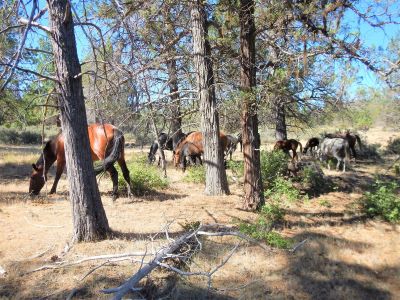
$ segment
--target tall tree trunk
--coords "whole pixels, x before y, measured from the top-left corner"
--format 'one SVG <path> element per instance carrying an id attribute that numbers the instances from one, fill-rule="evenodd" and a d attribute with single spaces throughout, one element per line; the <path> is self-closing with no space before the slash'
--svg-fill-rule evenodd
<path id="1" fill-rule="evenodd" d="M 242 107 L 242 116 L 241 120 L 243 145 L 244 165 L 244 174 L 245 178 L 244 183 L 244 196 L 243 209 L 248 210 L 255 210 L 264 203 L 260 164 L 260 138 L 258 130 L 258 119 L 257 114 L 256 99 L 253 93 L 253 88 L 256 84 L 255 63 L 255 35 L 254 12 L 254 0 L 240 0 L 240 10 L 239 14 L 241 31 L 240 36 L 241 72 L 241 87 L 244 97 Z"/>
<path id="2" fill-rule="evenodd" d="M 276 101 L 274 109 L 275 109 L 275 135 L 277 140 L 286 140 L 287 138 L 287 130 L 285 114 L 285 107 L 283 103 L 281 103 L 280 98 L 277 98 Z"/>
<path id="3" fill-rule="evenodd" d="M 178 142 L 177 137 L 180 137 L 182 132 L 181 127 L 182 120 L 180 108 L 179 92 L 178 86 L 177 73 L 176 60 L 172 59 L 167 62 L 167 67 L 169 79 L 169 90 L 171 94 L 170 99 L 171 97 L 171 102 L 170 106 L 171 112 L 171 132 L 173 135 L 173 143 L 174 145 Z M 170 54 L 173 55 L 175 54 Z"/>
<path id="4" fill-rule="evenodd" d="M 52 44 L 58 82 L 57 88 L 60 95 L 59 100 L 62 128 L 65 145 L 66 161 L 68 172 L 70 199 L 72 204 L 73 226 L 73 241 L 90 241 L 105 238 L 110 230 L 107 218 L 101 200 L 94 171 L 91 157 L 86 114 L 82 85 L 81 70 L 76 47 L 73 22 L 69 0 L 47 0 L 52 32 Z"/>
<path id="5" fill-rule="evenodd" d="M 208 33 L 207 24 L 203 0 L 194 0 L 192 3 L 191 13 L 193 42 L 193 51 L 196 74 L 197 74 L 197 87 L 200 100 L 201 124 L 201 130 L 203 134 L 204 157 L 204 161 L 206 168 L 206 181 L 205 194 L 210 195 L 230 194 L 224 164 L 224 156 L 222 147 L 219 136 L 219 118 L 216 105 L 216 101 L 211 56 L 211 51 L 208 39 Z"/>

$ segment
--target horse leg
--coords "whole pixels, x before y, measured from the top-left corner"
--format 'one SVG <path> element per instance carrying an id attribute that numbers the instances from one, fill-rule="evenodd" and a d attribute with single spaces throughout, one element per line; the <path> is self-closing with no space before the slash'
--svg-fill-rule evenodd
<path id="1" fill-rule="evenodd" d="M 106 170 L 109 172 L 113 185 L 113 187 L 112 196 L 114 202 L 118 197 L 118 173 L 114 166 L 112 165 Z"/>
<path id="2" fill-rule="evenodd" d="M 202 160 L 200 155 L 198 156 L 197 157 L 199 161 L 199 164 L 202 165 L 203 165 Z"/>
<path id="3" fill-rule="evenodd" d="M 294 164 L 295 160 L 298 161 L 299 160 L 298 157 L 297 153 L 295 149 L 292 149 L 293 155 L 292 161 Z"/>
<path id="4" fill-rule="evenodd" d="M 56 174 L 52 187 L 50 191 L 50 194 L 56 193 L 56 189 L 60 178 L 63 172 L 65 166 L 65 162 L 61 162 L 57 161 L 57 165 Z"/>
<path id="5" fill-rule="evenodd" d="M 131 197 L 132 195 L 133 188 L 131 179 L 130 178 L 130 174 L 125 161 L 124 158 L 120 158 L 118 161 L 118 163 L 121 168 L 123 175 L 124 178 L 127 184 L 128 193 L 128 197 Z"/>

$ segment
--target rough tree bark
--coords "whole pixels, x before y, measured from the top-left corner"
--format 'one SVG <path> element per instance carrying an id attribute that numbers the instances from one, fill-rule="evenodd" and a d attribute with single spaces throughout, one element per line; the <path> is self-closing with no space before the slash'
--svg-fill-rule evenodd
<path id="1" fill-rule="evenodd" d="M 169 79 L 169 89 L 171 94 L 170 99 L 171 97 L 171 103 L 170 107 L 171 111 L 171 132 L 173 135 L 173 139 L 174 145 L 178 142 L 176 137 L 180 137 L 182 132 L 181 127 L 182 120 L 180 108 L 180 98 L 178 91 L 179 91 L 178 86 L 177 72 L 176 59 L 172 59 L 167 62 L 167 67 Z"/>
<path id="2" fill-rule="evenodd" d="M 219 116 L 217 111 L 212 64 L 211 57 L 211 49 L 208 40 L 208 33 L 206 16 L 204 6 L 202 0 L 192 1 L 191 12 L 193 43 L 193 51 L 197 82 L 197 87 L 200 100 L 201 124 L 201 130 L 203 134 L 204 157 L 204 161 L 206 168 L 206 179 L 205 194 L 210 195 L 230 194 L 224 164 L 224 156 L 219 137 Z"/>
<path id="3" fill-rule="evenodd" d="M 240 47 L 241 69 L 241 90 L 243 94 L 242 114 L 241 119 L 243 145 L 244 165 L 244 194 L 243 209 L 248 210 L 255 210 L 264 203 L 262 188 L 261 172 L 260 167 L 260 138 L 258 130 L 258 122 L 256 100 L 252 92 L 256 84 L 255 63 L 255 34 L 254 11 L 254 0 L 240 0 L 240 8 L 239 12 L 240 26 Z"/>
<path id="4" fill-rule="evenodd" d="M 284 104 L 282 104 L 279 98 L 276 101 L 274 109 L 275 109 L 275 135 L 277 140 L 286 140 L 287 138 L 287 130 L 285 112 L 285 108 Z"/>
<path id="5" fill-rule="evenodd" d="M 66 163 L 68 171 L 69 189 L 72 206 L 73 222 L 73 241 L 90 241 L 105 238 L 110 230 L 107 218 L 101 200 L 92 163 L 88 133 L 86 113 L 82 86 L 81 69 L 77 53 L 73 22 L 69 0 L 47 0 L 52 32 L 52 44 L 58 82 L 57 88 L 59 95 L 59 102 L 63 135 L 65 140 Z"/>

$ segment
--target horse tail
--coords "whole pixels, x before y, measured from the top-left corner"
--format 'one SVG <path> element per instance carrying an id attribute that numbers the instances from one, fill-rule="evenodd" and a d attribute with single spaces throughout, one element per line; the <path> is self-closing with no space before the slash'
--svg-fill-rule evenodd
<path id="1" fill-rule="evenodd" d="M 301 155 L 303 151 L 303 148 L 301 143 L 299 140 L 298 144 L 299 142 L 300 150 Z"/>
<path id="2" fill-rule="evenodd" d="M 356 139 L 359 146 L 360 150 L 362 149 L 362 145 L 361 140 L 359 136 L 360 135 L 355 134 Z"/>
<path id="3" fill-rule="evenodd" d="M 94 168 L 96 175 L 108 170 L 119 158 L 124 148 L 124 143 L 125 141 L 124 136 L 122 132 L 116 129 L 114 129 L 114 134 L 112 142 L 112 147 L 109 154 L 108 155 L 102 162 L 102 163 Z"/>

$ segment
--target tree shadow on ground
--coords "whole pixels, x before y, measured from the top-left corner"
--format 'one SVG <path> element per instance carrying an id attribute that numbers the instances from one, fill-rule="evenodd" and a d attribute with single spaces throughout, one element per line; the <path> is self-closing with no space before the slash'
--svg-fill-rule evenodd
<path id="1" fill-rule="evenodd" d="M 297 219 L 293 220 L 289 219 L 282 222 L 279 227 L 284 227 L 289 228 L 298 227 L 305 228 L 309 227 L 332 226 L 339 226 L 352 224 L 357 223 L 365 223 L 369 218 L 364 214 L 352 214 L 336 212 L 325 211 L 316 213 L 302 212 L 296 212 L 292 210 L 286 209 L 285 213 L 290 216 L 300 217 L 300 220 Z M 303 221 L 308 218 L 309 222 Z"/>
<path id="2" fill-rule="evenodd" d="M 141 195 L 134 195 L 134 196 L 130 198 L 127 193 L 128 192 L 121 192 L 120 194 L 120 198 L 127 199 L 129 199 L 123 202 L 125 204 L 131 204 L 136 202 L 147 201 L 157 201 L 161 202 L 171 200 L 176 200 L 184 198 L 189 196 L 186 194 L 181 194 L 166 192 L 154 190 L 150 190 Z M 110 195 L 110 192 L 106 193 L 106 194 Z"/>
<path id="3" fill-rule="evenodd" d="M 289 265 L 287 269 L 281 270 L 279 272 L 284 272 L 288 281 L 288 292 L 297 298 L 320 299 L 389 299 L 393 296 L 386 286 L 387 282 L 382 284 L 383 280 L 388 279 L 397 274 L 400 270 L 400 266 L 384 268 L 377 270 L 361 265 L 355 263 L 331 258 L 339 255 L 335 251 L 339 252 L 342 249 L 349 249 L 361 253 L 371 246 L 365 243 L 356 242 L 323 234 L 308 232 L 302 232 L 294 237 L 295 240 L 300 241 L 307 239 L 307 243 L 296 251 L 296 253 L 288 256 Z"/>

